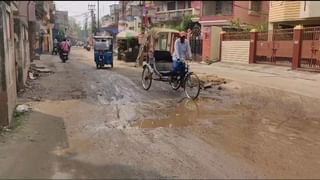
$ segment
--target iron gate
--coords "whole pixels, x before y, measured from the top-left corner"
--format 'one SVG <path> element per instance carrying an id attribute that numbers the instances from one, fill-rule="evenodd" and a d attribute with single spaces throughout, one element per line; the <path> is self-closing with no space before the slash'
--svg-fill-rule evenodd
<path id="1" fill-rule="evenodd" d="M 201 27 L 199 25 L 195 25 L 192 30 L 192 33 L 190 39 L 190 44 L 191 50 L 193 57 L 192 61 L 201 61 L 202 57 L 202 46 L 203 41 L 201 37 Z"/>
<path id="2" fill-rule="evenodd" d="M 305 68 L 320 69 L 320 51 L 319 53 L 320 47 L 320 27 L 314 27 L 310 28 L 305 28 L 303 33 L 302 40 L 302 55 L 300 63 L 300 67 Z"/>
<path id="3" fill-rule="evenodd" d="M 292 62 L 293 44 L 293 29 L 284 29 L 280 30 L 275 30 L 267 32 L 258 33 L 257 38 L 257 43 L 256 62 L 259 63 L 267 63 L 281 65 L 291 66 Z"/>

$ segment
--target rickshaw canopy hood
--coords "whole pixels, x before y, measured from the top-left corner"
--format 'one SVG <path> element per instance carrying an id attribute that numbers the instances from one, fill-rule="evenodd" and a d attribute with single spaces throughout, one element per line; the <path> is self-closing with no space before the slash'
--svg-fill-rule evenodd
<path id="1" fill-rule="evenodd" d="M 92 38 L 97 39 L 113 39 L 113 37 L 111 36 L 95 36 Z"/>
<path id="2" fill-rule="evenodd" d="M 152 27 L 151 32 L 158 34 L 159 33 L 166 32 L 171 33 L 169 32 L 175 33 L 179 33 L 179 31 L 174 29 L 164 28 L 153 28 Z"/>
<path id="3" fill-rule="evenodd" d="M 124 31 L 123 31 L 117 34 L 116 38 L 119 39 L 123 39 L 134 38 L 138 38 L 139 34 L 137 32 L 130 30 L 126 30 Z"/>
<path id="4" fill-rule="evenodd" d="M 180 32 L 178 30 L 166 28 L 153 28 L 148 32 L 148 36 L 154 36 L 152 37 L 157 38 L 160 33 L 174 33 L 179 34 Z"/>

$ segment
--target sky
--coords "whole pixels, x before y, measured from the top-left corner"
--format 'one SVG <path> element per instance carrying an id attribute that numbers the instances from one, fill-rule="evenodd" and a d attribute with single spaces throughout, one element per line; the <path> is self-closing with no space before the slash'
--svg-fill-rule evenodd
<path id="1" fill-rule="evenodd" d="M 96 5 L 95 9 L 97 10 L 97 1 L 54 1 L 56 5 L 56 10 L 64 11 L 68 11 L 68 15 L 73 17 L 77 20 L 76 21 L 82 25 L 84 24 L 85 16 L 80 14 L 82 14 L 88 12 L 88 4 L 94 4 Z M 99 1 L 100 11 L 99 13 L 101 17 L 105 15 L 110 13 L 109 5 L 113 4 L 117 4 L 120 2 L 118 1 Z M 95 12 L 97 16 L 97 11 L 95 11 Z"/>

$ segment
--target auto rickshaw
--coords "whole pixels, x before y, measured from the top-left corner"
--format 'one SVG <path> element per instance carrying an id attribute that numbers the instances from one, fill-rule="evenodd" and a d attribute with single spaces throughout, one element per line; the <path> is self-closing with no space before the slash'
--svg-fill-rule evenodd
<path id="1" fill-rule="evenodd" d="M 126 30 L 117 34 L 116 38 L 118 46 L 118 60 L 123 60 L 126 62 L 134 62 L 136 59 L 139 52 L 139 42 L 138 38 L 139 34 L 136 32 L 132 30 Z"/>
<path id="2" fill-rule="evenodd" d="M 99 69 L 104 67 L 104 65 L 110 65 L 112 69 L 113 67 L 113 37 L 111 36 L 94 36 L 94 57 L 96 65 L 96 68 Z"/>

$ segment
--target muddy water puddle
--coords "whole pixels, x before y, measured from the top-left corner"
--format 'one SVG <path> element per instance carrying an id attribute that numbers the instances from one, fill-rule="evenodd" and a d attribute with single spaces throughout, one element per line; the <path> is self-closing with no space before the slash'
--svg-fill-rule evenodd
<path id="1" fill-rule="evenodd" d="M 132 126 L 142 128 L 178 128 L 191 126 L 200 124 L 205 123 L 210 117 L 214 117 L 215 115 L 220 116 L 231 116 L 235 114 L 235 111 L 230 110 L 216 107 L 221 101 L 220 99 L 210 98 L 201 98 L 195 101 L 185 99 L 181 102 L 174 105 L 163 112 L 167 116 L 164 118 L 150 119 L 146 119 L 139 121 Z"/>

